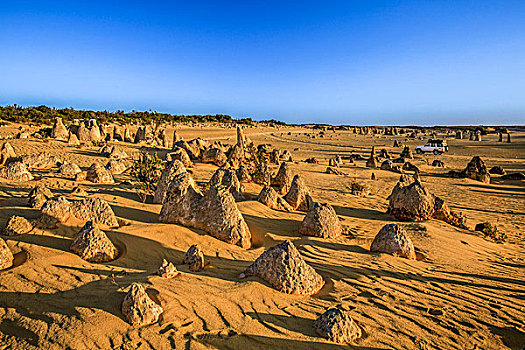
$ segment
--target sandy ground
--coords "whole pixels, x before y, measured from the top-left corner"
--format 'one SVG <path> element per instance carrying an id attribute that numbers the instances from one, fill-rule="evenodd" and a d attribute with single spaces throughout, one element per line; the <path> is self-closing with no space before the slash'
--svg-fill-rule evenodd
<path id="1" fill-rule="evenodd" d="M 525 133 L 513 132 L 513 144 L 497 143 L 497 135 L 485 136 L 483 142 L 449 139 L 450 153 L 442 156 L 420 155 L 413 162 L 422 169 L 422 182 L 433 193 L 445 199 L 452 208 L 467 216 L 469 228 L 482 221 L 492 222 L 508 235 L 507 243 L 497 244 L 482 238 L 473 231 L 459 229 L 435 220 L 422 223 L 428 231 L 408 230 L 421 260 L 413 261 L 368 251 L 371 241 L 382 226 L 397 221 L 386 213 L 387 197 L 399 178 L 399 174 L 365 167 L 365 161 L 345 162 L 343 168 L 349 176 L 324 175 L 329 157 L 357 153 L 367 156 L 372 145 L 397 155 L 402 149 L 392 147 L 394 139 L 413 146 L 425 142 L 418 140 L 407 141 L 401 136 L 356 135 L 350 132 L 327 133 L 325 138 L 306 138 L 304 129 L 249 128 L 246 132 L 256 144 L 267 143 L 291 151 L 296 162 L 314 156 L 321 162 L 315 165 L 299 162 L 294 165 L 312 191 L 314 200 L 332 204 L 352 234 L 336 239 L 318 239 L 298 235 L 298 226 L 305 213 L 288 213 L 272 210 L 255 201 L 239 202 L 238 206 L 259 244 L 256 248 L 248 250 L 222 242 L 200 231 L 157 221 L 161 206 L 141 203 L 132 186 L 121 181 L 130 180 L 129 175 L 116 175 L 116 185 L 81 184 L 90 195 L 106 199 L 119 217 L 130 221 L 131 225 L 105 231 L 124 253 L 117 260 L 104 264 L 87 263 L 69 250 L 69 245 L 82 223 L 70 221 L 54 230 L 39 230 L 17 237 L 3 237 L 16 255 L 16 266 L 0 273 L 0 349 L 152 349 L 206 349 L 339 349 L 523 349 L 525 343 L 525 183 L 521 181 L 504 181 L 495 176 L 489 185 L 466 179 L 446 178 L 445 173 L 452 169 L 461 171 L 473 155 L 480 155 L 489 167 L 500 165 L 508 171 L 525 171 Z M 303 256 L 325 279 L 327 285 L 315 296 L 294 296 L 280 293 L 258 278 L 238 279 L 238 275 L 267 248 L 286 239 L 293 240 Z M 55 169 L 36 172 L 42 179 L 24 183 L 16 183 L 0 180 L 0 228 L 12 214 L 36 218 L 38 211 L 27 207 L 26 193 L 38 182 L 46 184 L 54 193 L 70 196 L 69 191 L 79 183 L 60 177 Z M 135 281 L 145 283 L 149 293 L 164 309 L 161 321 L 149 326 L 134 329 L 123 318 L 120 308 L 127 286 Z M 349 345 L 334 345 L 317 336 L 312 327 L 313 320 L 328 308 L 335 306 L 345 308 L 363 330 L 363 337 Z M 86 168 L 96 159 L 105 162 L 94 147 L 74 148 L 62 141 L 9 140 L 19 155 L 47 151 Z M 234 143 L 235 129 L 181 127 L 180 134 L 185 138 L 200 137 Z M 201 246 L 211 265 L 203 271 L 191 272 L 182 263 L 183 254 L 194 242 Z M 182 273 L 180 277 L 170 280 L 153 275 L 164 258 L 174 262 Z M 348 187 L 353 180 L 368 185 L 372 191 L 372 196 L 361 198 L 350 195 Z M 194 170 L 196 181 L 207 181 L 217 167 L 197 162 Z M 443 159 L 446 169 L 434 168 L 428 165 L 435 158 Z M 14 126 L 0 127 L 0 137 L 15 133 Z M 247 193 L 257 194 L 261 186 L 247 185 Z M 122 144 L 130 154 L 136 152 L 138 145 Z M 373 171 L 378 180 L 370 180 Z"/>

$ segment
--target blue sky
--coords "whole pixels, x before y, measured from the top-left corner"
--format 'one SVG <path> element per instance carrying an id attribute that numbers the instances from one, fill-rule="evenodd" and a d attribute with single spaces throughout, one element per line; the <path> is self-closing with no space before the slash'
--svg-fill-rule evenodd
<path id="1" fill-rule="evenodd" d="M 347 124 L 523 124 L 525 119 L 525 1 L 271 1 L 95 1 L 4 1 L 0 2 L 0 104 L 41 105 L 95 109 L 153 110 L 181 114 L 229 114 L 237 117 L 272 118 L 293 122 L 323 122 Z"/>

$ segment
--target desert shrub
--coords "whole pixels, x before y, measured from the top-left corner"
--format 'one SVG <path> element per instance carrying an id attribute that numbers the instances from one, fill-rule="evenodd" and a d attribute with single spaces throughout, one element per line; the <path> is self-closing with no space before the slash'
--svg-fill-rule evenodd
<path id="1" fill-rule="evenodd" d="M 482 223 L 476 224 L 475 229 L 475 231 L 478 231 L 482 233 L 485 237 L 490 239 L 497 243 L 502 243 L 506 240 L 507 236 L 505 233 L 498 231 L 497 227 L 495 224 L 494 226 L 488 222 L 484 222 Z"/>
<path id="2" fill-rule="evenodd" d="M 258 184 L 266 185 L 270 185 L 271 176 L 270 171 L 268 165 L 268 159 L 262 150 L 257 150 L 252 141 L 247 147 L 248 156 L 250 160 L 250 164 L 247 164 L 246 167 L 253 181 Z"/>
<path id="3" fill-rule="evenodd" d="M 40 128 L 37 132 L 36 130 L 36 134 L 39 134 L 43 139 L 51 137 L 52 129 L 51 127 L 42 127 L 44 128 Z"/>
<path id="4" fill-rule="evenodd" d="M 152 155 L 146 152 L 141 151 L 137 159 L 133 159 L 133 164 L 131 168 L 131 174 L 138 182 L 140 187 L 137 193 L 144 203 L 149 195 L 153 195 L 155 191 L 164 167 L 164 162 L 158 157 L 156 153 Z"/>

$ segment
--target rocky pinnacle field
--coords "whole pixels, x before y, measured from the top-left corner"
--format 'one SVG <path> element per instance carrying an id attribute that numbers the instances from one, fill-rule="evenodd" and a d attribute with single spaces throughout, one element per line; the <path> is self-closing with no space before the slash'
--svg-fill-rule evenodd
<path id="1" fill-rule="evenodd" d="M 93 142 L 89 141 L 89 125 L 67 130 L 54 130 L 56 138 L 34 137 L 39 127 L 10 123 L 1 127 L 0 206 L 0 280 L 0 349 L 496 349 L 524 349 L 525 338 L 525 131 L 510 129 L 511 142 L 494 132 L 480 136 L 481 141 L 456 138 L 456 130 L 428 129 L 412 136 L 409 127 L 402 133 L 385 134 L 383 128 L 366 130 L 296 127 L 244 126 L 240 141 L 235 125 L 203 124 L 166 125 L 164 142 L 139 136 L 136 143 L 116 140 L 112 125 Z M 171 160 L 172 172 L 165 171 L 163 192 L 142 200 L 139 183 L 129 168 L 142 152 Z M 246 150 L 251 141 L 269 161 L 267 197 L 259 196 L 264 186 L 250 173 L 244 178 L 236 169 L 251 157 Z M 442 154 L 416 154 L 415 149 L 433 135 L 448 142 L 449 152 Z M 298 179 L 284 185 L 274 179 L 282 162 Z M 475 231 L 476 224 L 490 223 L 498 232 Z M 210 180 L 220 167 L 226 168 L 223 179 Z M 138 126 L 129 126 L 130 141 L 134 141 Z M 334 322 L 325 312 L 333 308 L 338 312 Z M 413 155 L 399 158 L 406 144 Z M 464 171 L 475 156 L 474 172 Z M 174 129 L 181 141 L 173 147 Z M 180 153 L 189 154 L 192 164 Z"/>

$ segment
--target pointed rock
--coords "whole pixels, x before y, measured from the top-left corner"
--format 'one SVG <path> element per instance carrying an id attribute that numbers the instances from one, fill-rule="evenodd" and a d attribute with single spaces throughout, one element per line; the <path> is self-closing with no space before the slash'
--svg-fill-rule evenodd
<path id="1" fill-rule="evenodd" d="M 170 223 L 176 223 L 204 230 L 213 236 L 228 243 L 238 245 L 244 248 L 249 248 L 251 245 L 251 234 L 242 215 L 236 206 L 235 201 L 228 188 L 212 186 L 204 195 L 200 193 L 189 173 L 184 172 L 176 176 L 171 182 L 164 200 L 159 219 L 161 222 Z"/>
<path id="2" fill-rule="evenodd" d="M 332 206 L 328 204 L 321 204 L 316 202 L 311 210 L 307 214 L 299 226 L 299 233 L 303 235 L 325 238 L 334 238 L 339 237 L 342 233 L 342 226 L 336 213 Z"/>
<path id="3" fill-rule="evenodd" d="M 72 146 L 76 146 L 80 145 L 80 142 L 76 134 L 75 134 L 70 131 L 68 137 L 68 145 Z"/>
<path id="4" fill-rule="evenodd" d="M 202 154 L 201 161 L 204 163 L 212 163 L 220 167 L 224 166 L 227 162 L 227 157 L 225 153 L 221 150 L 217 148 L 213 147 L 206 149 Z"/>
<path id="5" fill-rule="evenodd" d="M 121 174 L 127 171 L 130 167 L 130 165 L 126 160 L 122 159 L 112 159 L 105 165 L 105 169 L 111 173 L 112 175 L 116 175 Z"/>
<path id="6" fill-rule="evenodd" d="M 313 208 L 313 202 L 308 188 L 300 176 L 301 175 L 295 175 L 290 186 L 290 188 L 284 198 L 291 206 L 294 210 L 307 211 Z"/>
<path id="7" fill-rule="evenodd" d="M 0 165 L 4 165 L 7 161 L 8 159 L 12 158 L 16 158 L 16 154 L 14 149 L 8 142 L 4 142 L 1 147 L 0 150 Z"/>
<path id="8" fill-rule="evenodd" d="M 62 140 L 66 140 L 68 137 L 68 131 L 66 127 L 64 125 L 61 117 L 55 117 L 55 121 L 51 132 L 51 137 L 57 139 Z"/>
<path id="9" fill-rule="evenodd" d="M 106 168 L 101 165 L 97 163 L 93 163 L 87 171 L 86 175 L 86 179 L 94 183 L 101 183 L 110 184 L 114 183 L 114 180 L 112 175 Z"/>
<path id="10" fill-rule="evenodd" d="M 288 162 L 283 162 L 280 166 L 278 171 L 275 177 L 271 180 L 272 185 L 279 187 L 279 192 L 281 195 L 286 194 L 289 190 L 293 181 L 294 177 L 292 166 Z"/>
<path id="11" fill-rule="evenodd" d="M 413 159 L 413 155 L 412 150 L 408 147 L 410 146 L 405 146 L 403 150 L 400 155 L 401 158 L 404 158 Z"/>
<path id="12" fill-rule="evenodd" d="M 235 172 L 231 170 L 221 168 L 216 171 L 211 178 L 209 182 L 209 187 L 216 187 L 220 188 L 229 189 L 229 192 L 232 194 L 236 201 L 241 201 L 245 199 L 242 193 L 244 186 L 238 179 Z"/>
<path id="13" fill-rule="evenodd" d="M 182 173 L 186 171 L 181 161 L 175 160 L 176 161 L 171 161 L 167 163 L 161 175 L 154 194 L 153 203 L 157 203 L 159 204 L 163 203 L 165 197 L 168 190 L 169 185 L 175 176 Z"/>
<path id="14" fill-rule="evenodd" d="M 169 262 L 165 259 L 164 258 L 162 264 L 158 269 L 156 274 L 160 276 L 169 279 L 174 278 L 180 275 L 180 273 L 173 264 L 173 263 Z"/>
<path id="15" fill-rule="evenodd" d="M 144 326 L 157 322 L 163 311 L 162 307 L 156 304 L 147 294 L 142 284 L 138 283 L 133 283 L 125 297 L 122 304 L 121 311 L 131 325 L 136 326 Z"/>
<path id="16" fill-rule="evenodd" d="M 461 172 L 461 176 L 485 183 L 490 183 L 490 175 L 484 162 L 479 156 L 475 156 L 467 165 L 467 167 Z"/>
<path id="17" fill-rule="evenodd" d="M 81 172 L 80 168 L 77 164 L 73 163 L 65 162 L 63 163 L 62 163 L 59 169 L 60 174 L 65 176 L 72 177 L 77 176 L 75 175 Z"/>
<path id="18" fill-rule="evenodd" d="M 415 250 L 412 242 L 403 228 L 396 224 L 386 224 L 375 237 L 370 247 L 370 251 L 375 252 L 379 252 L 391 254 L 400 257 L 404 257 L 408 259 L 415 260 L 416 258 Z"/>
<path id="19" fill-rule="evenodd" d="M 324 280 L 316 271 L 303 260 L 298 251 L 291 241 L 287 240 L 263 252 L 239 277 L 243 278 L 254 275 L 259 277 L 271 284 L 276 289 L 284 293 L 292 294 L 309 295 L 317 293 L 324 286 Z"/>
<path id="20" fill-rule="evenodd" d="M 45 202 L 53 197 L 52 193 L 46 186 L 42 185 L 35 185 L 29 193 L 28 198 L 29 198 L 28 202 L 28 206 L 32 208 L 36 208 L 40 209 Z"/>
<path id="21" fill-rule="evenodd" d="M 118 257 L 118 250 L 103 231 L 100 230 L 97 224 L 89 220 L 78 233 L 70 247 L 70 249 L 83 259 L 90 262 L 98 262 L 96 263 L 112 261 Z"/>
<path id="22" fill-rule="evenodd" d="M 404 181 L 397 184 L 388 198 L 389 202 L 388 212 L 392 214 L 399 220 L 414 221 L 422 221 L 430 219 L 434 213 L 434 196 L 425 189 L 419 181 L 409 182 L 411 181 Z"/>
<path id="23" fill-rule="evenodd" d="M 206 262 L 204 255 L 199 245 L 193 244 L 188 250 L 185 254 L 183 260 L 183 264 L 189 265 L 190 270 L 196 272 L 205 268 Z"/>
<path id="24" fill-rule="evenodd" d="M 270 186 L 265 186 L 261 191 L 258 196 L 257 200 L 272 209 L 286 211 L 290 212 L 294 209 Z"/>
<path id="25" fill-rule="evenodd" d="M 182 148 L 178 147 L 174 147 L 173 151 L 167 154 L 167 160 L 169 161 L 173 161 L 177 160 L 179 161 L 187 168 L 193 167 L 193 163 L 190 158 L 187 152 Z"/>
<path id="26" fill-rule="evenodd" d="M 353 320 L 346 312 L 336 308 L 331 308 L 317 318 L 314 324 L 314 328 L 317 333 L 324 338 L 336 343 L 346 343 L 351 342 L 361 337 L 361 330 Z"/>

